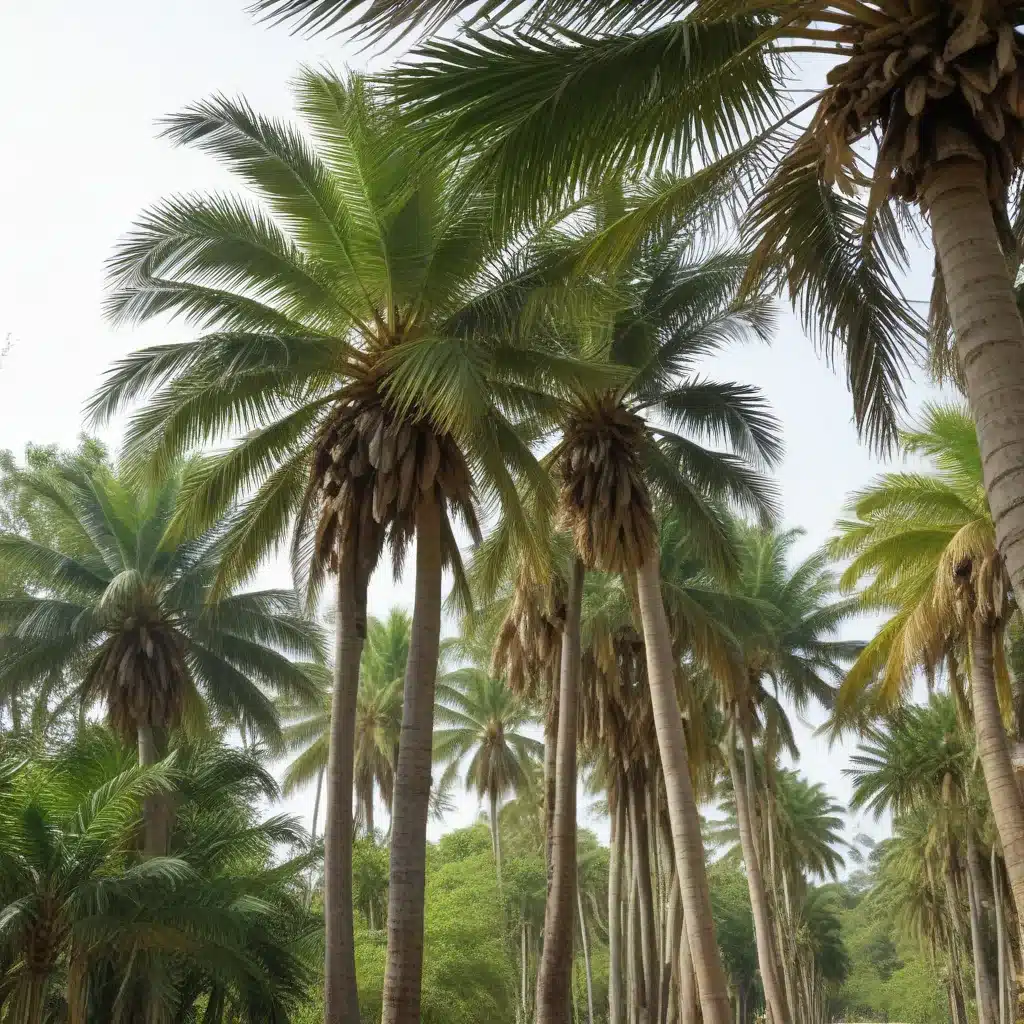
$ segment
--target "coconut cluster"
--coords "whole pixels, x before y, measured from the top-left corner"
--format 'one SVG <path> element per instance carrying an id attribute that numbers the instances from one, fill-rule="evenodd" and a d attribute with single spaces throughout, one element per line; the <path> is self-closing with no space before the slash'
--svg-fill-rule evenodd
<path id="1" fill-rule="evenodd" d="M 609 397 L 575 416 L 565 427 L 563 442 L 556 466 L 561 492 L 561 510 L 565 525 L 572 533 L 578 553 L 588 566 L 609 571 L 628 571 L 640 565 L 655 543 L 656 532 L 649 493 L 639 456 L 646 443 L 644 420 Z"/>
<path id="2" fill-rule="evenodd" d="M 1001 0 L 890 0 L 871 7 L 872 20 L 851 17 L 827 35 L 853 55 L 827 73 L 828 87 L 811 130 L 824 141 L 824 171 L 827 178 L 847 189 L 870 184 L 856 169 L 852 144 L 877 125 L 883 129 L 875 180 L 889 181 L 889 193 L 910 201 L 921 199 L 924 173 L 935 163 L 959 154 L 980 155 L 987 163 L 990 197 L 999 204 L 1024 154 L 1024 65 L 1022 61 L 1022 38 L 1014 27 L 1022 5 Z"/>
<path id="3" fill-rule="evenodd" d="M 356 548 L 376 543 L 385 527 L 390 530 L 395 540 L 412 538 L 415 528 L 415 514 L 421 497 L 436 487 L 439 499 L 469 511 L 472 499 L 472 476 L 454 436 L 436 430 L 428 418 L 413 412 L 402 414 L 387 405 L 376 388 L 356 389 L 333 409 L 316 447 L 312 470 L 312 485 L 319 494 L 321 511 L 316 537 L 316 553 L 336 569 L 340 541 L 355 537 Z"/>

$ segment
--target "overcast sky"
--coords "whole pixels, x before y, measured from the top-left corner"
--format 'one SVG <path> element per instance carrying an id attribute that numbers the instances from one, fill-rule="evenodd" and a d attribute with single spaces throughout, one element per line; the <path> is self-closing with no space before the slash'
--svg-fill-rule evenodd
<path id="1" fill-rule="evenodd" d="M 157 137 L 157 119 L 211 93 L 243 94 L 258 111 L 286 117 L 290 112 L 289 82 L 300 63 L 367 68 L 370 56 L 340 38 L 297 39 L 282 29 L 257 25 L 239 0 L 179 0 L 175 2 L 40 0 L 34 4 L 0 4 L 0 129 L 3 133 L 0 187 L 0 356 L 0 447 L 20 453 L 28 442 L 72 445 L 81 427 L 81 407 L 112 360 L 144 344 L 187 337 L 187 328 L 153 325 L 143 329 L 114 331 L 103 321 L 103 263 L 140 210 L 170 193 L 226 187 L 231 182 L 206 156 L 174 149 Z M 846 496 L 883 467 L 857 440 L 844 383 L 820 361 L 792 315 L 785 311 L 773 346 L 740 347 L 716 358 L 706 371 L 715 377 L 760 385 L 784 425 L 787 455 L 778 475 L 787 525 L 805 528 L 804 554 L 825 540 Z M 850 750 L 830 750 L 801 727 L 802 770 L 846 803 L 850 788 L 842 775 Z M 384 614 L 393 603 L 408 604 L 412 593 L 380 572 L 371 589 L 371 614 Z M 908 283 L 908 294 L 920 301 L 929 293 L 930 257 L 922 252 Z M 467 798 L 448 826 L 465 823 L 479 812 L 475 800 Z M 916 410 L 929 394 L 923 383 L 910 384 L 910 406 Z M 273 566 L 263 575 L 275 584 L 288 583 L 283 566 Z M 312 795 L 294 801 L 294 809 L 310 814 Z M 876 831 L 871 822 L 853 822 L 852 831 Z M 103 435 L 117 442 L 116 424 Z"/>

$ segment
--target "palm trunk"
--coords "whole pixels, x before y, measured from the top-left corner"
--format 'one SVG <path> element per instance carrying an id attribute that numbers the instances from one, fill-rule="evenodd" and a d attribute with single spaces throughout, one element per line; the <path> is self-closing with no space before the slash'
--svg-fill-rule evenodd
<path id="1" fill-rule="evenodd" d="M 984 889 L 979 858 L 971 826 L 967 828 L 967 853 L 968 865 L 967 882 L 970 913 L 970 924 L 975 981 L 976 1001 L 979 1024 L 994 1024 L 997 1003 L 991 980 L 991 975 L 986 957 L 983 929 L 982 908 L 982 897 Z"/>
<path id="2" fill-rule="evenodd" d="M 392 822 L 387 957 L 383 995 L 382 1024 L 420 1024 L 423 942 L 426 838 L 431 782 L 434 701 L 441 626 L 442 559 L 441 554 L 441 507 L 434 492 L 424 496 L 417 510 L 416 535 L 416 573 L 414 607 L 405 681 Z"/>
<path id="3" fill-rule="evenodd" d="M 528 945 L 527 926 L 525 914 L 525 903 L 521 899 L 520 910 L 520 1000 L 521 1020 L 525 1023 L 528 1019 Z"/>
<path id="4" fill-rule="evenodd" d="M 498 817 L 498 795 L 496 791 L 492 790 L 489 796 L 489 805 L 492 847 L 495 862 L 497 889 L 501 892 L 502 884 L 501 844 Z"/>
<path id="5" fill-rule="evenodd" d="M 356 708 L 360 662 L 366 627 L 365 588 L 354 551 L 342 552 L 338 578 L 331 728 L 327 772 L 327 798 L 324 839 L 325 987 L 324 992 L 325 1024 L 357 1024 L 359 1017 L 355 956 L 352 884 L 352 847 L 354 836 L 352 806 Z"/>
<path id="6" fill-rule="evenodd" d="M 588 1024 L 594 1024 L 595 1017 L 594 1008 L 594 999 L 593 976 L 589 940 L 581 891 L 577 877 L 576 895 L 578 914 L 581 933 L 581 942 L 584 959 L 588 1013 Z"/>
<path id="7" fill-rule="evenodd" d="M 321 769 L 318 773 L 315 791 L 314 807 L 313 811 L 311 827 L 311 846 L 315 845 L 317 835 L 317 831 L 325 770 Z"/>
<path id="8" fill-rule="evenodd" d="M 578 685 L 581 655 L 580 625 L 582 593 L 585 575 L 583 563 L 576 557 L 573 565 L 567 601 L 566 619 L 562 642 L 556 753 L 554 813 L 552 827 L 550 886 L 545 908 L 544 938 L 537 982 L 536 1024 L 559 1024 L 565 1020 L 569 1005 L 572 984 L 574 899 L 576 872 L 576 749 Z"/>
<path id="9" fill-rule="evenodd" d="M 628 939 L 631 976 L 630 993 L 630 1019 L 636 1024 L 649 1024 L 646 1012 L 647 1005 L 646 980 L 643 963 L 642 934 L 639 882 L 634 855 L 631 882 L 631 893 L 629 905 L 629 921 Z"/>
<path id="10" fill-rule="evenodd" d="M 1008 990 L 1009 973 L 1006 952 L 1006 933 L 1004 908 L 996 845 L 991 847 L 990 864 L 996 927 L 998 999 L 999 1024 L 1010 1024 L 1009 1015 Z"/>
<path id="11" fill-rule="evenodd" d="M 993 659 L 993 632 L 986 628 L 977 628 L 971 642 L 972 672 L 972 698 L 978 753 L 982 766 L 993 815 L 999 835 L 1019 921 L 1024 922 L 1024 799 L 1015 779 L 996 693 Z"/>
<path id="12" fill-rule="evenodd" d="M 143 853 L 145 857 L 165 856 L 168 851 L 169 838 L 167 817 L 168 809 L 165 794 L 155 793 L 144 798 L 143 805 Z M 150 767 L 160 761 L 153 726 L 146 724 L 139 724 L 137 728 L 138 744 L 138 759 L 141 767 Z"/>
<path id="13" fill-rule="evenodd" d="M 635 870 L 638 887 L 640 922 L 640 945 L 643 968 L 646 1018 L 652 1022 L 657 1020 L 657 993 L 660 987 L 657 950 L 648 825 L 643 782 L 640 778 L 634 777 L 630 793 L 630 822 L 633 844 Z"/>
<path id="14" fill-rule="evenodd" d="M 697 1024 L 699 1017 L 699 996 L 685 923 L 685 912 L 684 914 L 684 925 L 680 937 L 679 968 L 680 977 L 679 982 L 679 992 L 680 1018 L 681 1024 Z"/>
<path id="15" fill-rule="evenodd" d="M 367 798 L 364 804 L 364 814 L 367 837 L 373 842 L 375 842 L 374 792 L 374 787 L 371 782 Z"/>
<path id="16" fill-rule="evenodd" d="M 959 158 L 939 162 L 925 183 L 924 202 L 931 219 L 934 245 L 942 271 L 950 317 L 980 445 L 985 481 L 998 544 L 1017 594 L 1024 594 L 1024 357 L 1024 331 L 988 197 L 985 168 L 979 159 Z"/>
<path id="17" fill-rule="evenodd" d="M 550 892 L 551 883 L 553 834 L 556 796 L 556 764 L 559 706 L 558 687 L 552 684 L 545 721 L 544 752 L 544 774 L 545 794 L 544 798 L 545 816 L 545 865 L 547 876 L 547 891 Z"/>
<path id="18" fill-rule="evenodd" d="M 637 570 L 637 586 L 645 643 L 649 682 L 659 749 L 663 767 L 676 866 L 680 881 L 685 923 L 699 989 L 704 1024 L 730 1024 L 728 989 L 716 938 L 705 866 L 699 816 L 690 778 L 686 739 L 675 687 L 675 659 L 660 587 L 658 553 L 652 552 Z"/>
<path id="19" fill-rule="evenodd" d="M 623 990 L 624 963 L 622 953 L 622 895 L 623 853 L 626 830 L 626 809 L 624 787 L 620 783 L 611 825 L 608 903 L 609 953 L 609 1024 L 623 1024 L 623 1011 L 624 1007 Z"/>
<path id="20" fill-rule="evenodd" d="M 772 940 L 772 926 L 767 897 L 760 868 L 759 858 L 754 845 L 747 779 L 740 774 L 736 745 L 735 724 L 727 740 L 729 764 L 736 805 L 738 826 L 752 909 L 758 961 L 769 1012 L 775 1024 L 782 1024 L 790 1019 L 784 994 L 777 973 L 777 962 Z M 745 745 L 750 733 L 749 725 L 745 724 L 743 730 Z M 752 769 L 752 755 L 748 761 Z"/>
<path id="21" fill-rule="evenodd" d="M 670 1017 L 672 979 L 676 972 L 680 957 L 682 920 L 680 891 L 677 876 L 673 873 L 665 920 L 665 941 L 662 953 L 662 982 L 659 1000 L 659 1017 L 661 1024 L 667 1024 Z"/>

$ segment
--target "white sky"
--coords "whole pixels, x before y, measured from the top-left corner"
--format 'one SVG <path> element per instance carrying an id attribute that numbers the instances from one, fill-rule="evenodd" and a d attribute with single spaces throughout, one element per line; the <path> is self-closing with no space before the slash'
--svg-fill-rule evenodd
<path id="1" fill-rule="evenodd" d="M 9 334 L 9 351 L 0 358 L 0 446 L 20 454 L 27 442 L 72 445 L 81 427 L 80 409 L 112 360 L 146 343 L 182 338 L 181 328 L 153 325 L 141 330 L 112 330 L 102 319 L 103 266 L 115 242 L 142 209 L 169 193 L 227 187 L 229 180 L 206 156 L 175 149 L 157 138 L 156 119 L 213 93 L 244 94 L 258 111 L 284 117 L 290 113 L 288 83 L 300 63 L 368 66 L 367 55 L 340 38 L 295 39 L 283 29 L 257 25 L 243 9 L 245 0 L 177 0 L 173 3 L 106 0 L 85 4 L 69 0 L 41 0 L 30 4 L 0 4 L 0 128 L 4 134 L 0 170 L 0 349 Z M 750 346 L 725 353 L 707 367 L 712 376 L 760 385 L 784 424 L 787 454 L 778 475 L 787 524 L 805 527 L 804 554 L 826 539 L 847 493 L 867 482 L 881 466 L 857 440 L 845 384 L 819 361 L 794 318 L 784 314 L 774 346 Z M 850 751 L 827 747 L 801 727 L 802 770 L 845 803 L 850 789 L 842 774 Z M 411 587 L 393 585 L 387 572 L 378 575 L 371 589 L 371 614 L 382 614 L 394 603 L 410 604 Z M 925 299 L 929 293 L 931 256 L 921 252 L 907 287 L 912 298 Z M 479 809 L 468 797 L 448 827 L 471 821 Z M 912 410 L 929 395 L 925 385 L 910 384 Z M 268 568 L 267 580 L 287 586 L 287 572 L 281 566 Z M 295 810 L 311 814 L 311 794 L 292 803 Z M 851 831 L 875 831 L 870 822 L 857 822 Z M 104 436 L 116 444 L 116 426 Z"/>

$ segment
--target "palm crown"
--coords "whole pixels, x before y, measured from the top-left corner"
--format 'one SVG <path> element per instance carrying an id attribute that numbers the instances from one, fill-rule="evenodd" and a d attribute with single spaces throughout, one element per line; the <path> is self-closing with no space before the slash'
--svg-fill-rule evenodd
<path id="1" fill-rule="evenodd" d="M 322 658 L 322 638 L 317 628 L 300 615 L 293 593 L 284 590 L 212 595 L 224 539 L 217 528 L 191 534 L 172 531 L 171 523 L 181 487 L 181 470 L 174 470 L 161 486 L 136 486 L 102 468 L 92 471 L 69 468 L 60 472 L 25 474 L 21 486 L 46 505 L 61 527 L 50 544 L 13 534 L 0 534 L 0 564 L 32 574 L 34 593 L 0 601 L 6 639 L 0 663 L 0 683 L 9 694 L 51 679 L 79 678 L 81 702 L 102 701 L 114 726 L 129 737 L 146 728 L 166 729 L 185 719 L 195 723 L 205 718 L 207 706 L 221 725 L 248 724 L 271 742 L 279 737 L 279 721 L 269 692 L 308 696 L 312 688 L 307 674 L 287 654 L 309 659 Z"/>

